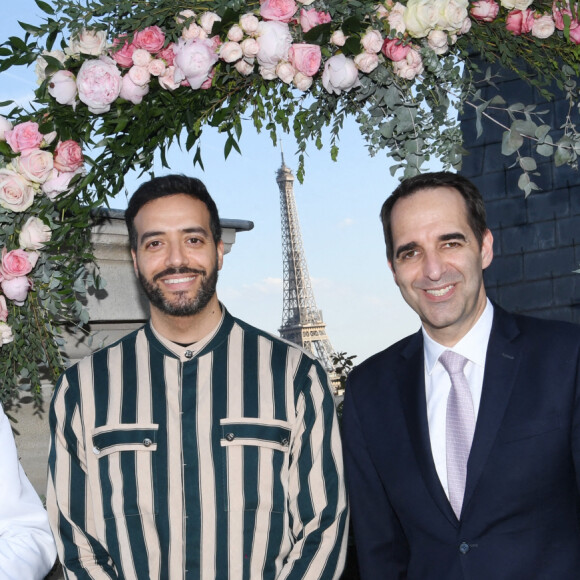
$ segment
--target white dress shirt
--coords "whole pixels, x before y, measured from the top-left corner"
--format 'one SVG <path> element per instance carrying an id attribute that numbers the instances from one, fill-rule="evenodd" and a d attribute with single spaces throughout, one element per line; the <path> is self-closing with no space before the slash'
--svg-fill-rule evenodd
<path id="1" fill-rule="evenodd" d="M 451 386 L 450 377 L 438 359 L 444 350 L 452 350 L 469 359 L 464 370 L 471 392 L 476 421 L 480 404 L 482 389 L 487 348 L 493 320 L 493 307 L 488 298 L 485 310 L 472 328 L 454 347 L 450 349 L 434 341 L 423 328 L 425 368 L 425 380 L 428 424 L 432 453 L 436 469 L 442 485 L 448 496 L 448 491 L 446 457 L 446 415 L 447 401 Z"/>
<path id="2" fill-rule="evenodd" d="M 56 549 L 53 537 L 49 527 L 47 514 L 39 498 L 20 465 L 10 424 L 0 405 L 0 580 L 41 580 L 49 573 L 56 559 Z"/>

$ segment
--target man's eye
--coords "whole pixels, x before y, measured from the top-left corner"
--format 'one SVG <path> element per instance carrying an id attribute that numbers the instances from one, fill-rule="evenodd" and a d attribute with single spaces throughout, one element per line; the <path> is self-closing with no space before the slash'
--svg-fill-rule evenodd
<path id="1" fill-rule="evenodd" d="M 418 255 L 418 251 L 416 250 L 410 250 L 410 251 L 403 253 L 401 257 L 402 260 L 407 260 L 415 257 Z"/>
<path id="2" fill-rule="evenodd" d="M 188 240 L 190 244 L 196 245 L 200 243 L 201 243 L 201 239 L 196 237 L 193 237 Z"/>
<path id="3" fill-rule="evenodd" d="M 146 248 L 155 248 L 159 247 L 161 243 L 158 241 L 150 241 L 146 246 Z"/>
<path id="4" fill-rule="evenodd" d="M 455 241 L 449 241 L 444 244 L 444 247 L 449 248 L 455 248 L 460 247 L 461 244 L 459 242 Z"/>

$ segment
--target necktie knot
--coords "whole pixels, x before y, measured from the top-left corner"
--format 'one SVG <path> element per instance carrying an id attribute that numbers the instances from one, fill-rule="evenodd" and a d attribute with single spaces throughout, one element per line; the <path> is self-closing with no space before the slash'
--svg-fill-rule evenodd
<path id="1" fill-rule="evenodd" d="M 463 373 L 464 368 L 468 361 L 467 358 L 453 351 L 449 350 L 446 350 L 440 355 L 439 360 L 449 375 L 456 375 L 459 373 Z"/>

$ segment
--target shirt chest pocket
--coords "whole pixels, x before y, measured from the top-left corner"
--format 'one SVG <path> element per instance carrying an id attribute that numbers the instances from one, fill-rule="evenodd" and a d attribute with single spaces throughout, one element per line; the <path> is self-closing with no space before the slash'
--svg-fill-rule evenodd
<path id="1" fill-rule="evenodd" d="M 222 455 L 225 511 L 260 510 L 283 513 L 286 509 L 286 499 L 288 492 L 289 452 L 292 432 L 290 423 L 284 421 L 252 418 L 228 418 L 220 420 Z"/>
<path id="2" fill-rule="evenodd" d="M 92 436 L 93 452 L 96 458 L 104 518 L 118 518 L 132 515 L 156 513 L 155 502 L 156 474 L 157 470 L 156 459 L 158 424 L 117 424 L 115 425 L 104 425 L 93 430 Z"/>

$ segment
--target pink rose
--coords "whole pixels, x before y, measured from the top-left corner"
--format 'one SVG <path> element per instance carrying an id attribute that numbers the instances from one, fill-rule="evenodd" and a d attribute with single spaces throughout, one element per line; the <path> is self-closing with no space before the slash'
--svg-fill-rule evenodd
<path id="1" fill-rule="evenodd" d="M 417 76 L 423 72 L 423 68 L 422 59 L 418 51 L 412 48 L 411 48 L 404 59 L 393 62 L 393 71 L 400 77 L 408 80 L 412 80 Z"/>
<path id="2" fill-rule="evenodd" d="M 322 56 L 321 55 L 321 50 L 319 46 L 310 44 L 294 44 L 290 47 L 289 54 L 289 59 L 296 70 L 309 77 L 313 77 L 317 73 L 320 68 Z"/>
<path id="3" fill-rule="evenodd" d="M 168 66 L 164 75 L 158 78 L 159 84 L 163 89 L 172 91 L 180 87 L 180 82 L 175 82 L 175 66 Z"/>
<path id="4" fill-rule="evenodd" d="M 122 80 L 122 85 L 120 94 L 120 98 L 124 99 L 136 105 L 141 104 L 143 97 L 147 95 L 149 91 L 149 86 L 147 83 L 143 84 L 138 84 L 134 83 L 130 75 L 125 75 Z"/>
<path id="5" fill-rule="evenodd" d="M 533 22 L 531 30 L 531 35 L 537 38 L 544 39 L 550 37 L 555 31 L 555 25 L 554 20 L 552 16 L 548 14 L 544 14 L 540 16 L 536 15 Z"/>
<path id="6" fill-rule="evenodd" d="M 54 168 L 61 172 L 74 172 L 83 166 L 84 160 L 81 146 L 75 140 L 69 140 L 59 143 L 55 149 L 54 156 Z"/>
<path id="7" fill-rule="evenodd" d="M 401 40 L 397 39 L 385 39 L 382 49 L 382 53 L 390 60 L 396 62 L 405 59 L 408 53 L 411 49 L 410 45 L 403 44 Z"/>
<path id="8" fill-rule="evenodd" d="M 361 40 L 361 44 L 365 52 L 372 53 L 376 53 L 380 52 L 383 44 L 383 38 L 381 34 L 378 30 L 371 29 L 367 31 L 364 35 Z"/>
<path id="9" fill-rule="evenodd" d="M 472 3 L 470 11 L 472 17 L 478 20 L 486 22 L 491 22 L 497 17 L 500 6 L 495 0 L 477 0 Z"/>
<path id="10" fill-rule="evenodd" d="M 242 28 L 238 25 L 234 24 L 229 30 L 227 34 L 227 39 L 231 41 L 239 43 L 243 40 L 244 36 L 244 32 Z"/>
<path id="11" fill-rule="evenodd" d="M 260 0 L 260 14 L 264 20 L 271 20 L 283 22 L 289 22 L 298 9 L 296 2 L 293 0 Z"/>
<path id="12" fill-rule="evenodd" d="M 121 88 L 121 71 L 116 67 L 114 59 L 102 56 L 98 59 L 85 61 L 80 68 L 77 78 L 77 83 L 80 100 L 87 105 L 90 112 L 97 114 L 108 112 L 111 104 L 118 98 Z"/>
<path id="13" fill-rule="evenodd" d="M 182 31 L 182 39 L 187 40 L 204 39 L 208 37 L 207 33 L 203 30 L 204 29 L 193 21 L 189 26 L 184 28 Z"/>
<path id="14" fill-rule="evenodd" d="M 6 322 L 8 315 L 8 311 L 5 297 L 4 296 L 0 296 L 0 321 L 5 322 Z"/>
<path id="15" fill-rule="evenodd" d="M 21 306 L 23 305 L 27 297 L 28 292 L 31 286 L 30 280 L 25 276 L 18 277 L 8 280 L 2 280 L 1 285 L 2 289 L 6 297 L 14 301 L 15 305 Z"/>
<path id="16" fill-rule="evenodd" d="M 25 222 L 19 235 L 19 244 L 22 249 L 35 250 L 43 248 L 46 242 L 50 241 L 52 232 L 49 226 L 45 224 L 42 220 L 36 217 L 32 216 Z"/>
<path id="17" fill-rule="evenodd" d="M 129 69 L 127 74 L 123 78 L 123 83 L 127 77 L 137 86 L 143 87 L 149 84 L 151 77 L 148 67 L 144 66 L 134 66 Z M 121 93 L 123 92 L 123 88 L 121 88 Z"/>
<path id="18" fill-rule="evenodd" d="M 203 39 L 188 41 L 181 39 L 174 48 L 175 56 L 175 82 L 180 82 L 186 79 L 193 90 L 199 89 L 202 85 L 210 76 L 211 71 L 218 58 L 212 41 L 207 39 Z"/>
<path id="19" fill-rule="evenodd" d="M 71 71 L 65 70 L 60 70 L 50 77 L 47 88 L 50 95 L 61 105 L 70 105 L 74 106 L 76 102 L 77 90 L 77 86 L 75 76 Z"/>
<path id="20" fill-rule="evenodd" d="M 256 57 L 259 51 L 260 46 L 257 40 L 252 38 L 247 38 L 241 42 L 240 46 L 245 57 L 251 58 Z"/>
<path id="21" fill-rule="evenodd" d="M 570 26 L 570 30 L 578 27 L 579 23 L 577 19 L 572 19 L 572 14 L 569 6 L 569 2 L 566 2 L 566 7 L 562 9 L 562 4 L 554 2 L 552 9 L 555 25 L 558 30 L 564 30 L 565 26 L 564 21 L 564 15 L 567 15 L 571 19 Z"/>
<path id="22" fill-rule="evenodd" d="M 238 42 L 228 41 L 221 45 L 219 52 L 219 55 L 222 60 L 227 63 L 232 63 L 242 58 L 243 54 L 241 46 Z"/>
<path id="23" fill-rule="evenodd" d="M 528 9 L 523 10 L 513 10 L 509 12 L 506 18 L 506 29 L 511 32 L 516 36 L 530 32 L 533 24 L 533 11 Z"/>
<path id="24" fill-rule="evenodd" d="M 429 47 L 438 55 L 445 54 L 448 50 L 448 34 L 444 31 L 435 29 L 429 32 L 427 39 Z"/>
<path id="25" fill-rule="evenodd" d="M 300 72 L 297 72 L 293 79 L 293 83 L 295 87 L 299 90 L 304 92 L 310 89 L 313 83 L 313 78 L 306 75 Z"/>
<path id="26" fill-rule="evenodd" d="M 2 251 L 2 258 L 0 268 L 3 278 L 3 280 L 9 280 L 21 276 L 25 276 L 31 272 L 38 259 L 38 254 L 35 252 L 28 252 L 22 249 L 17 249 L 8 252 L 5 246 Z"/>
<path id="27" fill-rule="evenodd" d="M 113 41 L 113 49 L 111 53 L 112 58 L 116 61 L 118 65 L 124 68 L 128 68 L 133 65 L 132 55 L 136 48 L 134 43 L 129 43 L 125 40 L 126 34 L 121 35 Z M 123 42 L 123 46 L 119 49 L 116 48 Z"/>
<path id="28" fill-rule="evenodd" d="M 240 25 L 243 30 L 246 34 L 253 34 L 258 30 L 259 22 L 258 18 L 252 13 L 247 13 L 242 15 L 240 19 Z"/>
<path id="29" fill-rule="evenodd" d="M 73 188 L 71 182 L 75 176 L 83 173 L 82 168 L 74 172 L 60 172 L 55 169 L 49 179 L 41 185 L 41 189 L 48 198 L 53 201 L 61 194 L 67 194 L 71 192 Z"/>
<path id="30" fill-rule="evenodd" d="M 405 17 L 406 7 L 397 1 L 390 10 L 387 19 L 392 32 L 393 31 L 403 35 L 406 31 Z"/>
<path id="31" fill-rule="evenodd" d="M 208 78 L 203 82 L 200 88 L 202 90 L 207 90 L 211 88 L 213 81 L 213 80 L 215 73 L 215 69 L 212 69 L 209 74 Z"/>
<path id="32" fill-rule="evenodd" d="M 300 15 L 300 24 L 304 32 L 307 32 L 311 29 L 319 25 L 326 23 L 331 22 L 331 18 L 329 13 L 319 12 L 314 9 L 306 10 L 301 8 Z"/>
<path id="33" fill-rule="evenodd" d="M 575 44 L 580 44 L 580 26 L 578 22 L 579 21 L 575 21 L 575 25 L 573 29 L 571 25 L 570 32 L 570 40 Z"/>
<path id="34" fill-rule="evenodd" d="M 358 78 L 358 70 L 353 60 L 346 57 L 342 54 L 338 54 L 331 57 L 326 61 L 322 77 L 322 82 L 325 89 L 330 93 L 339 94 L 343 91 L 347 92 L 356 87 L 360 86 L 360 82 Z"/>
<path id="35" fill-rule="evenodd" d="M 363 73 L 368 74 L 374 70 L 378 66 L 379 62 L 379 58 L 377 54 L 368 52 L 364 52 L 355 56 L 354 61 L 357 68 Z"/>
<path id="36" fill-rule="evenodd" d="M 3 322 L 0 322 L 0 346 L 12 342 L 14 338 L 11 327 L 7 324 Z"/>
<path id="37" fill-rule="evenodd" d="M 289 29 L 288 24 L 276 21 L 266 21 L 260 23 L 257 33 L 258 37 L 259 50 L 256 56 L 260 65 L 267 68 L 274 68 L 280 60 L 287 60 L 290 47 L 292 43 L 292 37 Z"/>
<path id="38" fill-rule="evenodd" d="M 157 54 L 157 58 L 163 60 L 168 67 L 173 66 L 174 62 L 175 52 L 174 54 L 173 48 L 174 44 L 170 43 L 169 45 Z"/>
<path id="39" fill-rule="evenodd" d="M 27 180 L 21 175 L 5 168 L 0 168 L 0 206 L 11 211 L 19 213 L 24 211 L 32 205 L 35 192 L 32 183 Z"/>
<path id="40" fill-rule="evenodd" d="M 6 141 L 6 139 L 5 135 L 7 131 L 10 131 L 13 127 L 12 123 L 9 120 L 2 116 L 0 116 L 0 141 Z"/>
<path id="41" fill-rule="evenodd" d="M 39 131 L 37 122 L 28 121 L 17 125 L 11 130 L 5 132 L 5 139 L 15 153 L 23 152 L 30 149 L 34 149 L 39 147 L 43 140 L 43 136 Z"/>
<path id="42" fill-rule="evenodd" d="M 210 11 L 207 11 L 202 14 L 200 18 L 200 24 L 202 28 L 208 36 L 212 34 L 213 24 L 216 22 L 221 21 L 221 17 L 215 13 Z"/>
<path id="43" fill-rule="evenodd" d="M 53 168 L 53 157 L 51 153 L 40 149 L 33 149 L 22 153 L 20 157 L 15 159 L 13 163 L 15 170 L 28 180 L 34 183 L 43 183 L 49 176 Z"/>
<path id="44" fill-rule="evenodd" d="M 137 48 L 143 49 L 154 55 L 163 48 L 165 41 L 165 33 L 157 26 L 150 26 L 135 33 L 133 42 Z"/>

